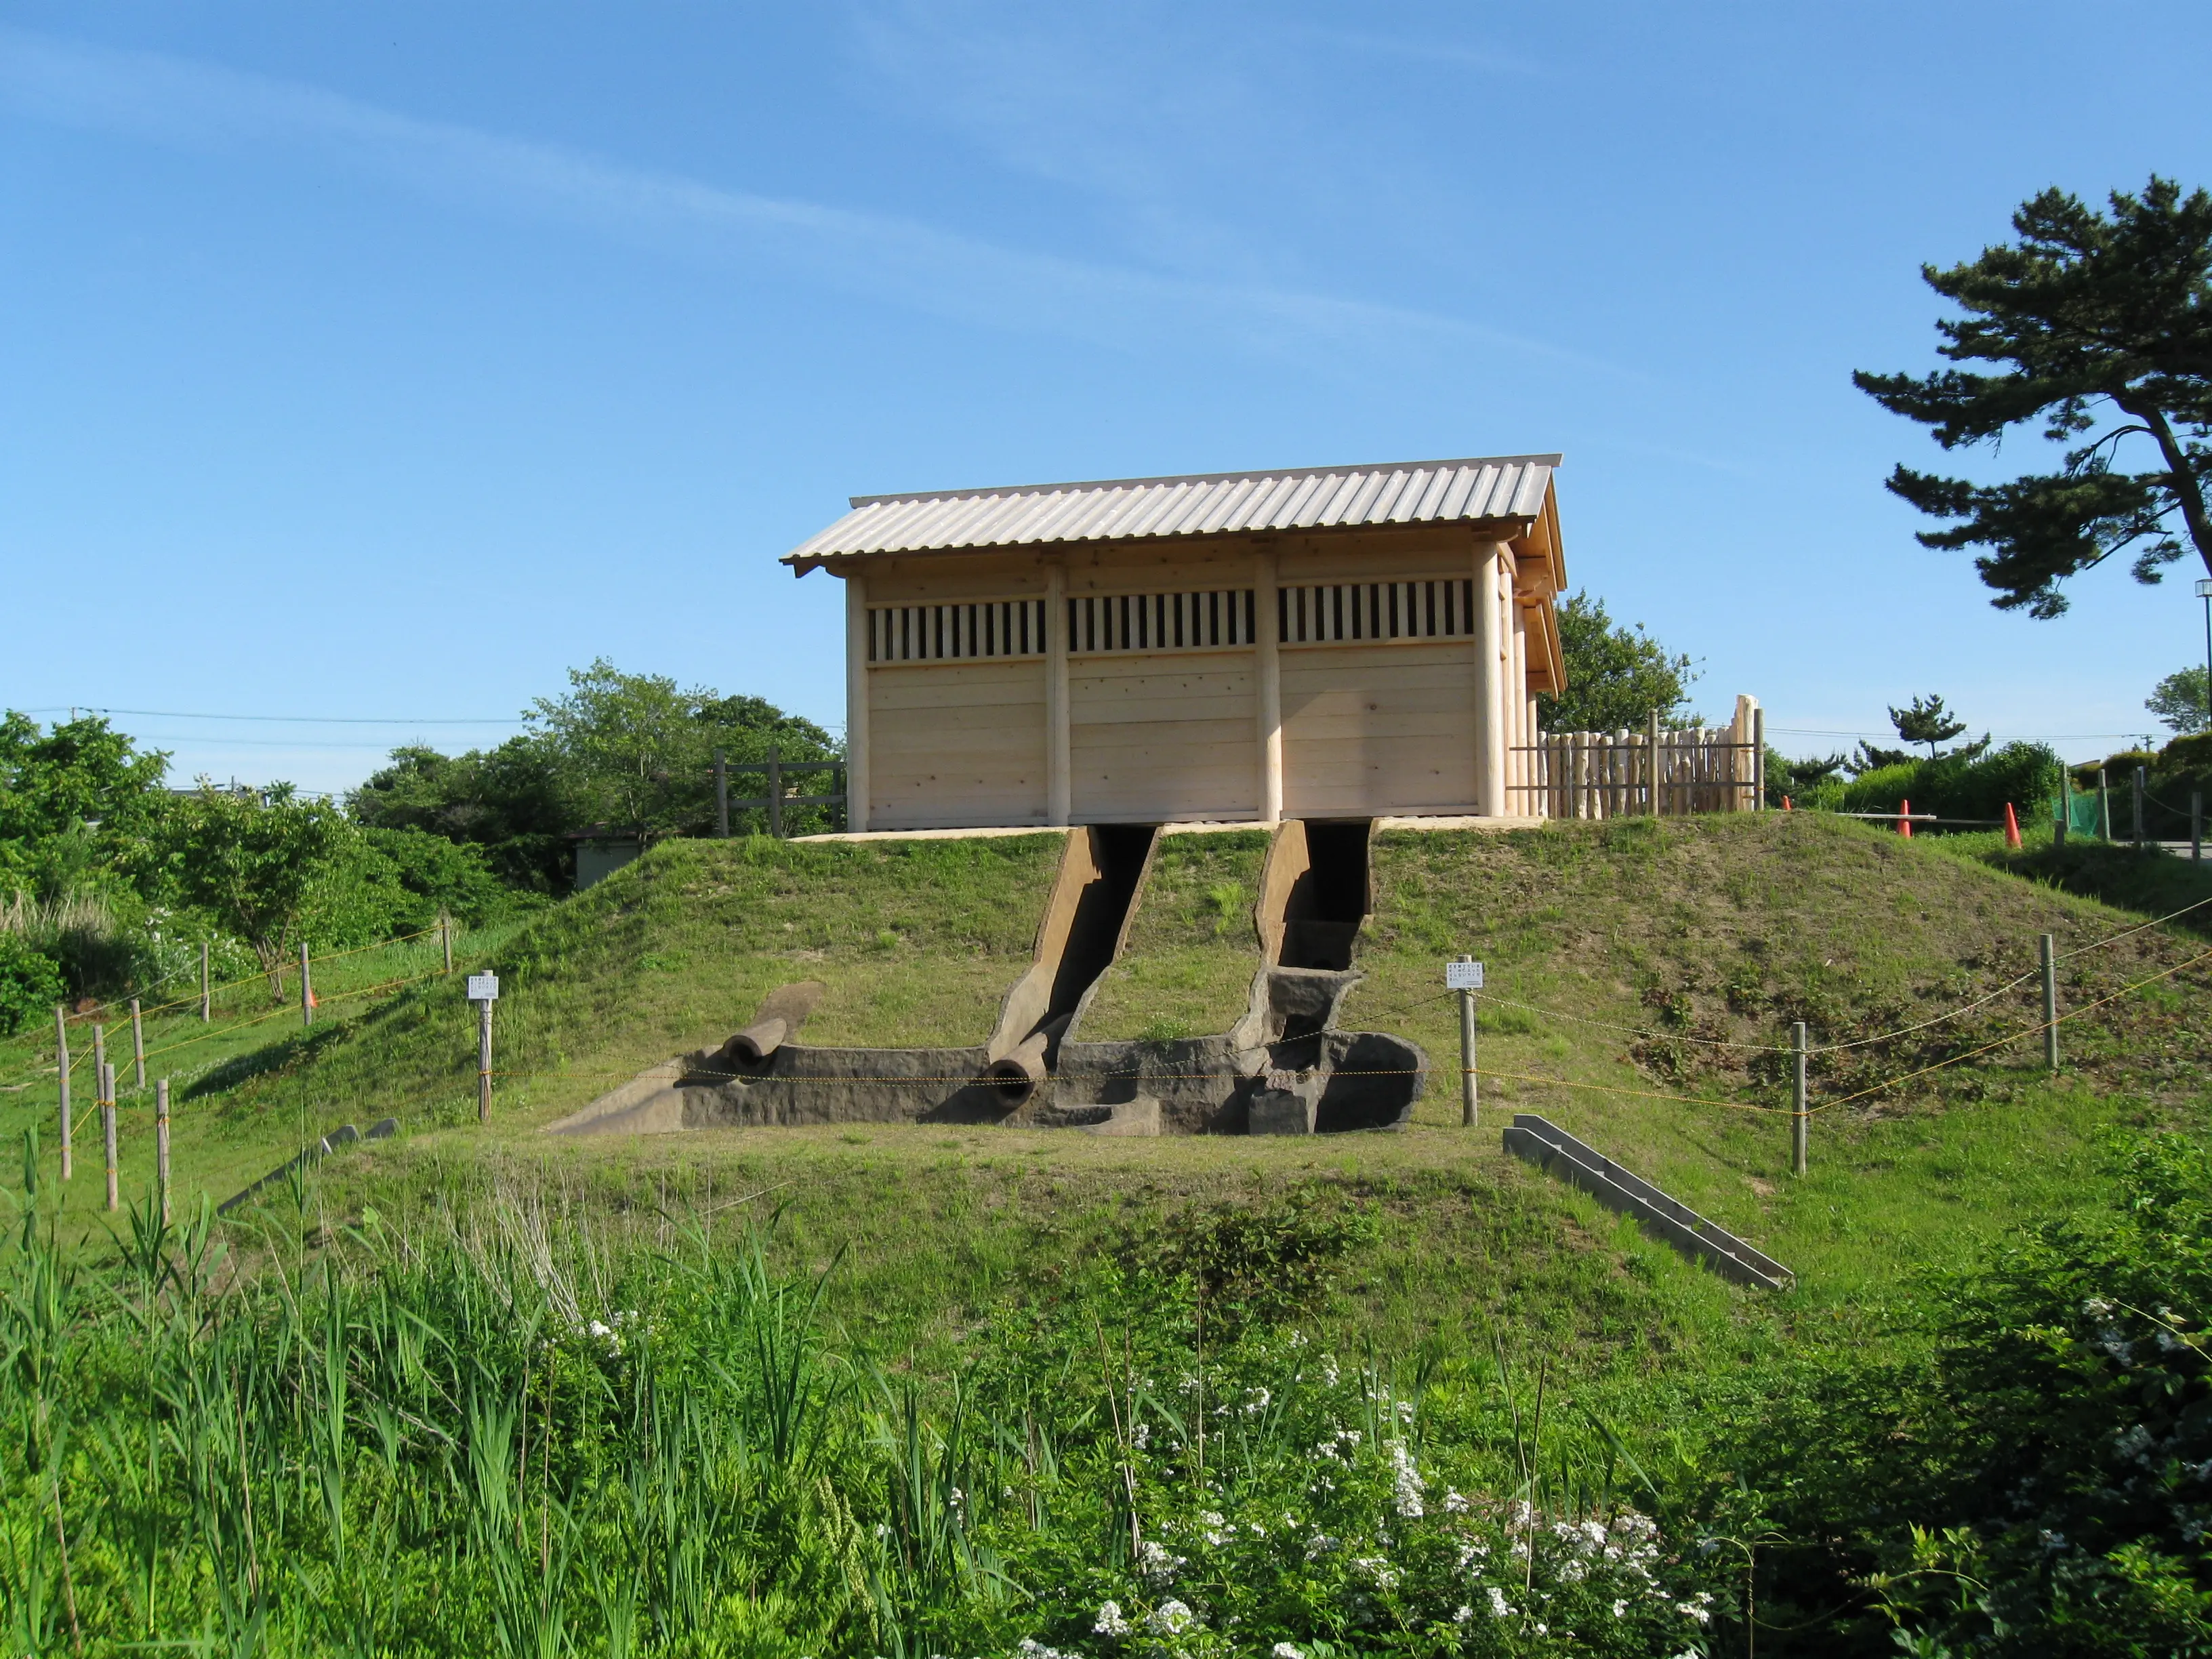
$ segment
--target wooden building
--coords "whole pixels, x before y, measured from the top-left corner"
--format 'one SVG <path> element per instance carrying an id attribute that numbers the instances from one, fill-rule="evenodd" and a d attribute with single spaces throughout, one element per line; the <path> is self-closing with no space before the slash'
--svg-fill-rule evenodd
<path id="1" fill-rule="evenodd" d="M 1564 686 L 1554 603 L 1565 579 L 1553 479 L 1558 455 L 1071 483 L 855 498 L 848 514 L 785 556 L 801 577 L 818 566 L 845 581 L 851 830 L 1525 813 L 1540 800 L 1534 695 Z"/>

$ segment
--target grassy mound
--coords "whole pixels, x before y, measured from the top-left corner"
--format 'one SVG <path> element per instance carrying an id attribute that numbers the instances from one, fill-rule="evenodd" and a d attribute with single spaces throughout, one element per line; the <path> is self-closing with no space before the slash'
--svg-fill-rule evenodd
<path id="1" fill-rule="evenodd" d="M 326 1202 L 398 1208 L 544 1188 L 613 1228 L 657 1228 L 665 1206 L 787 1205 L 781 1248 L 816 1267 L 844 1254 L 837 1305 L 896 1341 L 951 1340 L 1010 1284 L 1184 1211 L 1285 1194 L 1311 1209 L 1371 1206 L 1388 1219 L 1341 1287 L 1331 1317 L 1395 1340 L 1510 1316 L 1604 1360 L 1852 1325 L 1906 1275 L 2081 1195 L 2105 1127 L 2203 1121 L 2209 975 L 2202 963 L 2120 995 L 2203 948 L 2191 935 L 2158 927 L 2066 959 L 2067 1006 L 2118 998 L 2065 1028 L 2066 1071 L 2042 1073 L 2033 980 L 1899 1040 L 1863 1041 L 1972 1003 L 2033 969 L 2037 934 L 2087 947 L 2142 918 L 1984 862 L 1972 844 L 1900 838 L 1811 814 L 1382 835 L 1348 1024 L 1400 1031 L 1426 1047 L 1438 1072 L 1407 1133 L 1338 1139 L 1104 1142 L 1074 1134 L 914 1126 L 736 1131 L 579 1144 L 550 1142 L 536 1131 L 647 1064 L 725 1036 L 775 984 L 811 976 L 830 988 L 806 1040 L 870 1045 L 977 1042 L 1028 959 L 1060 837 L 841 844 L 674 842 L 480 954 L 502 974 L 494 1123 L 474 1123 L 474 1017 L 454 980 L 436 979 L 308 1036 L 270 1036 L 179 1091 L 177 1184 L 224 1196 L 333 1124 L 398 1115 L 408 1134 L 323 1166 Z M 1243 833 L 1169 838 L 1125 958 L 1099 993 L 1089 1035 L 1223 1029 L 1242 1006 L 1256 954 L 1245 919 L 1265 840 Z M 1515 1109 L 1538 1109 L 1756 1242 L 1802 1275 L 1790 1297 L 1761 1300 L 1727 1289 L 1502 1153 L 1496 1131 Z M 1482 1018 L 1483 1127 L 1458 1128 L 1455 1009 L 1441 988 L 1442 959 L 1464 949 L 1491 965 Z M 1785 1042 L 1801 1018 L 1816 1045 L 1860 1043 L 1814 1056 L 1812 1175 L 1789 1176 Z M 137 1191 L 151 1174 L 147 1105 L 125 1109 L 124 1185 Z M 0 1128 L 52 1121 L 52 1080 L 0 1099 Z M 95 1195 L 98 1144 L 80 1127 L 76 1213 Z"/>

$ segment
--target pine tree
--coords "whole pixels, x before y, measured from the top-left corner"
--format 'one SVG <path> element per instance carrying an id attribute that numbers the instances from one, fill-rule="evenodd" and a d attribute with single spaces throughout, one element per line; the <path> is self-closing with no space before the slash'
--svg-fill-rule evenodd
<path id="1" fill-rule="evenodd" d="M 1929 745 L 1930 760 L 1936 757 L 1936 745 L 1960 734 L 1966 729 L 1966 723 L 1953 717 L 1939 695 L 1931 695 L 1924 699 L 1916 696 L 1905 708 L 1889 708 L 1888 713 L 1900 738 L 1907 743 L 1923 743 Z"/>
<path id="2" fill-rule="evenodd" d="M 2135 577 L 2148 584 L 2191 548 L 2212 571 L 2212 514 L 2206 500 L 2212 440 L 2212 196 L 2154 175 L 2142 196 L 2113 191 L 2109 217 L 2057 188 L 2035 195 L 2012 216 L 2018 239 L 1946 270 L 1923 265 L 1923 280 L 1968 315 L 1936 323 L 1945 358 L 2004 366 L 1996 374 L 1950 368 L 1924 376 L 1855 373 L 1853 382 L 1889 410 L 1926 425 L 1943 449 L 1997 444 L 2012 427 L 2039 422 L 2045 439 L 2067 446 L 2060 470 L 1987 485 L 1896 467 L 1887 488 L 1949 528 L 1918 533 L 1931 549 L 1987 548 L 1975 563 L 1996 605 L 2049 619 L 2066 610 L 2062 580 L 2131 549 Z M 2131 472 L 2118 465 L 2118 452 L 2129 439 L 2148 439 L 2157 465 Z"/>

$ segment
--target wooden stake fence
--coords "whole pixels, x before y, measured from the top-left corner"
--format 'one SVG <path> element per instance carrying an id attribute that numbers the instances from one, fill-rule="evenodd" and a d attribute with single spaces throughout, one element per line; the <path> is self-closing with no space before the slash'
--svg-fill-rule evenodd
<path id="1" fill-rule="evenodd" d="M 1660 730 L 1655 722 L 1644 732 L 1550 733 L 1515 752 L 1528 757 L 1528 782 L 1510 787 L 1516 813 L 1558 818 L 1600 819 L 1623 817 L 1761 811 L 1765 796 L 1763 711 L 1754 710 L 1751 740 L 1741 740 L 1733 727 Z"/>

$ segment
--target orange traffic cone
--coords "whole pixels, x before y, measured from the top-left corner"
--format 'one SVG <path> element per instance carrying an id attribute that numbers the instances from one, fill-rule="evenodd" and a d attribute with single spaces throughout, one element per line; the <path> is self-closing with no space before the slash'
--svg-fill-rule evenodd
<path id="1" fill-rule="evenodd" d="M 2005 836 L 2008 848 L 2016 849 L 2021 848 L 2022 842 L 2014 805 L 2008 802 L 2005 805 Z"/>
<path id="2" fill-rule="evenodd" d="M 1911 802 L 1907 799 L 1901 801 L 1898 825 L 1899 835 L 1910 839 L 1912 834 L 1911 816 Z"/>
<path id="3" fill-rule="evenodd" d="M 1785 794 L 1784 798 L 1784 811 L 1794 811 L 1790 795 Z"/>

